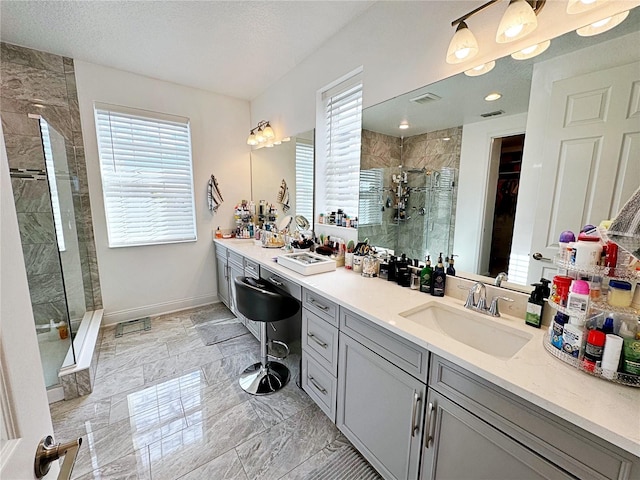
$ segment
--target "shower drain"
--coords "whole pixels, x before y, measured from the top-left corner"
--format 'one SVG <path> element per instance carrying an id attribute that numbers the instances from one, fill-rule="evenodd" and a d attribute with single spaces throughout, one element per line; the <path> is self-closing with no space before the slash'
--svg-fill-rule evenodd
<path id="1" fill-rule="evenodd" d="M 141 331 L 147 331 L 151 329 L 151 324 L 150 317 L 145 317 L 139 319 L 118 323 L 116 327 L 116 331 L 115 338 L 121 337 L 126 334 L 133 333 Z"/>

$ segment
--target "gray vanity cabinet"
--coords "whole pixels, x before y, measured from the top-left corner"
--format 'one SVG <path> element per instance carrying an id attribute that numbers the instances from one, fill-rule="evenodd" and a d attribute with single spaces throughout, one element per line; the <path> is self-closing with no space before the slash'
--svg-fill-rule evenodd
<path id="1" fill-rule="evenodd" d="M 473 478 L 498 480 L 529 479 L 571 479 L 575 478 L 544 459 L 434 390 L 429 389 L 422 467 L 421 480 L 440 479 L 469 479 Z"/>
<path id="2" fill-rule="evenodd" d="M 229 287 L 228 262 L 227 259 L 227 249 L 219 245 L 215 245 L 216 263 L 217 293 L 217 294 L 220 301 L 230 308 Z"/>
<path id="3" fill-rule="evenodd" d="M 428 362 L 427 350 L 340 306 L 340 319 L 337 410 L 336 425 L 385 479 L 418 479 L 423 434 Z"/>

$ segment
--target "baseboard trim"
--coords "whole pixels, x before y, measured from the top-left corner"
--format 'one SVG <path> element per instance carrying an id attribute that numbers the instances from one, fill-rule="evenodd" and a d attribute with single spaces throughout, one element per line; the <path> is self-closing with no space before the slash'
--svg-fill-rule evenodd
<path id="1" fill-rule="evenodd" d="M 173 301 L 160 303 L 105 313 L 103 319 L 103 326 L 112 325 L 125 321 L 128 321 L 148 316 L 162 315 L 178 311 L 202 306 L 218 302 L 219 298 L 214 294 L 192 297 Z"/>

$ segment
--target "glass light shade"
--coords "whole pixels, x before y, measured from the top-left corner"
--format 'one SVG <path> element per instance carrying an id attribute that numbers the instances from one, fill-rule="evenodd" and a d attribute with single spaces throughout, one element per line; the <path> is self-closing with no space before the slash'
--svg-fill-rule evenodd
<path id="1" fill-rule="evenodd" d="M 568 14 L 576 14 L 584 12 L 595 8 L 600 6 L 610 0 L 569 0 L 566 10 Z"/>
<path id="2" fill-rule="evenodd" d="M 476 38 L 468 28 L 465 22 L 460 22 L 453 37 L 450 42 L 446 57 L 446 62 L 450 64 L 457 64 L 471 59 L 477 54 L 479 50 Z"/>
<path id="3" fill-rule="evenodd" d="M 492 62 L 485 63 L 477 66 L 464 72 L 468 76 L 473 77 L 482 75 L 491 71 L 495 66 L 495 61 L 490 61 Z"/>
<path id="4" fill-rule="evenodd" d="M 253 132 L 251 132 L 247 139 L 247 144 L 253 146 L 257 145 L 258 143 L 256 136 Z"/>
<path id="5" fill-rule="evenodd" d="M 407 122 L 403 122 L 399 124 L 398 128 L 401 129 L 407 129 L 409 128 L 409 124 Z"/>
<path id="6" fill-rule="evenodd" d="M 495 101 L 501 98 L 502 96 L 503 95 L 497 92 L 493 92 L 489 94 L 484 98 L 487 101 Z"/>
<path id="7" fill-rule="evenodd" d="M 266 139 L 264 135 L 262 129 L 259 128 L 256 133 L 255 135 L 258 143 L 263 143 L 267 140 Z"/>
<path id="8" fill-rule="evenodd" d="M 610 30 L 615 27 L 621 23 L 627 18 L 629 11 L 626 11 L 621 13 L 608 17 L 576 30 L 577 34 L 584 37 L 596 35 Z"/>
<path id="9" fill-rule="evenodd" d="M 511 0 L 509 5 L 503 16 L 498 28 L 496 36 L 496 42 L 501 43 L 507 43 L 524 37 L 533 31 L 537 26 L 537 18 L 534 11 L 527 1 L 523 0 Z"/>
<path id="10" fill-rule="evenodd" d="M 525 60 L 536 56 L 542 53 L 548 49 L 550 45 L 550 40 L 546 40 L 546 41 L 530 46 L 512 54 L 511 53 L 511 57 L 516 60 Z"/>
<path id="11" fill-rule="evenodd" d="M 263 131 L 263 134 L 266 139 L 271 139 L 275 137 L 275 134 L 271 126 L 270 126 L 268 122 Z"/>

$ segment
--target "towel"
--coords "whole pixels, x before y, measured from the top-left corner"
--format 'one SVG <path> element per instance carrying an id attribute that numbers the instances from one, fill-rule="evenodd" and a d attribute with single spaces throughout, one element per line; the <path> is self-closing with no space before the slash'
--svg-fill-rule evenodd
<path id="1" fill-rule="evenodd" d="M 283 178 L 277 197 L 277 201 L 282 205 L 283 212 L 287 212 L 290 208 L 289 201 L 289 190 L 286 182 Z"/>
<path id="2" fill-rule="evenodd" d="M 208 196 L 207 194 L 209 210 L 213 212 L 217 212 L 218 207 L 223 203 L 223 198 L 219 189 L 215 176 L 211 175 L 210 179 L 208 181 Z"/>
<path id="3" fill-rule="evenodd" d="M 633 255 L 636 259 L 640 259 L 640 188 L 638 188 L 613 220 L 607 232 L 608 238 Z"/>

